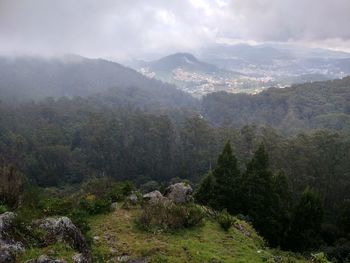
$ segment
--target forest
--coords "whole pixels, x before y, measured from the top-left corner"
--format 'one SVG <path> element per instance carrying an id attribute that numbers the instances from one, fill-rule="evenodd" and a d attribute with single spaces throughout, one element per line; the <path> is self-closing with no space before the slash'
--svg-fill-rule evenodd
<path id="1" fill-rule="evenodd" d="M 57 71 L 61 62 L 41 62 L 29 60 L 32 76 L 40 76 L 42 83 L 47 83 L 46 97 L 21 95 L 26 90 L 21 81 L 12 82 L 12 89 L 2 90 L 0 108 L 0 198 L 2 210 L 17 210 L 27 216 L 41 210 L 46 215 L 68 212 L 79 226 L 88 228 L 80 214 L 71 214 L 74 208 L 51 197 L 57 195 L 65 201 L 69 194 L 80 189 L 91 189 L 128 181 L 141 191 L 164 190 L 170 183 L 186 181 L 194 188 L 196 202 L 220 211 L 237 216 L 252 224 L 270 246 L 305 253 L 321 250 L 330 258 L 342 263 L 349 259 L 350 247 L 350 125 L 350 78 L 297 85 L 283 89 L 271 88 L 256 95 L 219 93 L 210 94 L 199 100 L 177 90 L 173 86 L 139 76 L 137 72 L 103 61 L 85 61 L 80 65 L 74 65 L 80 73 L 75 78 L 85 79 L 86 73 L 92 76 L 86 80 L 93 86 L 100 81 L 99 74 L 94 75 L 93 68 L 106 67 L 111 70 L 105 77 L 112 83 L 114 74 L 119 74 L 125 78 L 118 86 L 99 91 L 89 90 L 85 93 L 79 88 L 67 96 L 63 95 L 75 84 L 71 76 L 61 78 L 67 90 L 59 90 L 60 84 L 52 84 L 46 75 L 37 74 L 43 66 Z M 102 211 L 113 198 L 104 196 L 90 212 Z M 15 68 L 30 87 L 35 85 L 22 70 L 20 62 Z M 47 199 L 36 195 L 42 191 L 49 193 Z M 108 190 L 95 190 L 101 193 Z"/>

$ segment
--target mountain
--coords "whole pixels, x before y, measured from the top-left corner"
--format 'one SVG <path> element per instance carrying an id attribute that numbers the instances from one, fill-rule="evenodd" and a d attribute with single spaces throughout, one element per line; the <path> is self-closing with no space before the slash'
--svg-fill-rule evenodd
<path id="1" fill-rule="evenodd" d="M 197 97 L 219 91 L 226 91 L 230 93 L 247 93 L 254 94 L 271 87 L 284 87 L 296 84 L 335 79 L 350 75 L 350 53 L 321 49 L 309 48 L 292 45 L 272 44 L 253 45 L 243 44 L 232 45 L 216 44 L 196 50 L 195 55 L 187 53 L 177 53 L 149 62 L 144 61 L 132 66 L 144 75 L 177 85 L 181 89 Z"/>
<path id="2" fill-rule="evenodd" d="M 0 99 L 9 102 L 14 102 L 30 100 L 38 100 L 48 97 L 52 97 L 56 98 L 64 96 L 68 97 L 81 96 L 88 96 L 99 93 L 100 94 L 106 93 L 119 97 L 120 101 L 128 103 L 128 97 L 136 105 L 140 99 L 143 105 L 147 104 L 146 98 L 152 104 L 157 104 L 169 107 L 178 107 L 187 106 L 193 103 L 193 98 L 177 89 L 174 85 L 167 84 L 157 80 L 148 78 L 134 70 L 123 66 L 117 63 L 101 59 L 90 59 L 74 55 L 69 55 L 59 58 L 20 57 L 12 58 L 0 57 Z"/>
<path id="3" fill-rule="evenodd" d="M 158 60 L 149 63 L 149 67 L 154 71 L 163 71 L 167 72 L 175 70 L 179 68 L 185 69 L 185 70 L 201 72 L 205 73 L 220 72 L 220 69 L 213 65 L 200 61 L 194 56 L 188 53 L 177 53 L 162 58 Z"/>
<path id="4" fill-rule="evenodd" d="M 217 44 L 199 50 L 197 55 L 207 62 L 228 70 L 238 71 L 253 77 L 270 77 L 276 86 L 284 86 L 303 82 L 303 76 L 313 76 L 307 81 L 318 81 L 326 79 L 331 79 L 340 78 L 350 74 L 350 53 L 335 51 L 324 49 L 320 49 L 301 47 L 293 45 L 281 44 L 267 44 L 257 45 L 239 44 L 235 45 Z"/>
<path id="5" fill-rule="evenodd" d="M 342 79 L 320 82 L 307 83 L 284 88 L 270 88 L 258 94 L 253 95 L 245 94 L 230 94 L 226 92 L 219 92 L 210 94 L 204 97 L 202 103 L 202 112 L 203 116 L 215 125 L 228 124 L 237 127 L 241 127 L 248 124 L 264 125 L 268 125 L 281 130 L 286 133 L 296 133 L 296 132 L 323 128 L 333 130 L 350 131 L 350 77 L 346 77 Z"/>
<path id="6" fill-rule="evenodd" d="M 202 61 L 198 59 L 193 55 L 188 53 L 176 53 L 154 61 L 141 63 L 135 68 L 144 75 L 167 82 L 175 84 L 181 89 L 197 97 L 200 97 L 208 93 L 223 90 L 234 92 L 237 92 L 236 88 L 239 86 L 237 81 L 245 75 L 240 74 L 240 73 L 220 68 L 214 65 Z"/>

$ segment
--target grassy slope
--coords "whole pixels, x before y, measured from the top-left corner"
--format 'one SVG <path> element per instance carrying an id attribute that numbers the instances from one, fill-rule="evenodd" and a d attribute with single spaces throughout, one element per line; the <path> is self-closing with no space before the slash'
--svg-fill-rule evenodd
<path id="1" fill-rule="evenodd" d="M 282 256 L 284 262 L 307 262 L 301 258 L 297 258 L 293 255 L 281 254 L 281 252 L 271 250 L 264 248 L 262 240 L 246 223 L 240 222 L 241 225 L 251 234 L 248 236 L 236 228 L 231 228 L 229 232 L 223 231 L 217 223 L 207 220 L 203 226 L 179 231 L 175 233 L 151 233 L 140 230 L 135 224 L 135 219 L 140 210 L 136 209 L 129 210 L 119 209 L 117 211 L 106 215 L 100 215 L 91 219 L 91 236 L 98 237 L 93 246 L 93 251 L 95 255 L 99 255 L 102 263 L 111 258 L 113 262 L 117 261 L 118 256 L 127 255 L 133 258 L 147 257 L 151 259 L 151 262 L 274 262 L 273 256 L 276 255 Z"/>

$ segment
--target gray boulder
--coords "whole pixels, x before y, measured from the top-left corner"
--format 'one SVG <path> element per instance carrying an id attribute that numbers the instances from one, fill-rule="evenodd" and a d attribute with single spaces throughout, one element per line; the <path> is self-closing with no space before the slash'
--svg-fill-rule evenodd
<path id="1" fill-rule="evenodd" d="M 15 241 L 13 237 L 12 233 L 14 229 L 14 219 L 16 218 L 16 214 L 12 212 L 6 212 L 0 215 L 0 262 L 15 262 L 15 254 L 21 252 L 25 250 L 23 243 Z"/>
<path id="2" fill-rule="evenodd" d="M 46 255 L 42 255 L 40 256 L 39 257 L 39 258 L 32 260 L 26 261 L 26 263 L 68 263 L 64 260 L 60 260 L 51 258 Z"/>
<path id="3" fill-rule="evenodd" d="M 166 189 L 165 193 L 165 197 L 177 204 L 181 204 L 189 202 L 193 200 L 193 198 L 191 194 L 193 193 L 193 191 L 192 187 L 188 184 L 184 183 L 178 183 L 171 185 Z"/>
<path id="4" fill-rule="evenodd" d="M 91 255 L 89 248 L 85 239 L 79 228 L 76 227 L 68 217 L 61 217 L 59 218 L 47 218 L 42 220 L 38 222 L 38 227 L 43 230 L 47 231 L 46 239 L 48 243 L 59 242 L 64 242 L 70 245 L 74 249 L 83 255 L 84 261 L 79 262 L 89 263 L 93 261 Z"/>
<path id="5" fill-rule="evenodd" d="M 164 201 L 166 199 L 158 190 L 154 190 L 156 191 L 153 191 L 143 195 L 143 199 L 148 202 L 152 204 L 156 204 L 156 203 Z"/>
<path id="6" fill-rule="evenodd" d="M 116 211 L 118 207 L 118 203 L 117 202 L 113 202 L 111 205 L 111 209 L 110 207 L 111 211 Z"/>
<path id="7" fill-rule="evenodd" d="M 128 203 L 132 205 L 136 205 L 138 202 L 138 198 L 136 194 L 134 193 L 133 193 L 127 197 L 126 200 Z"/>
<path id="8" fill-rule="evenodd" d="M 16 260 L 14 253 L 13 253 L 8 249 L 0 247 L 0 262 L 3 263 L 14 263 Z"/>

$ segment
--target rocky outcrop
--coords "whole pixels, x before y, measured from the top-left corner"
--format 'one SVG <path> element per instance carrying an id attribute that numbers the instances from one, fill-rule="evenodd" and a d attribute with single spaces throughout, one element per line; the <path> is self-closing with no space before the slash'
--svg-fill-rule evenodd
<path id="1" fill-rule="evenodd" d="M 158 190 L 154 190 L 156 191 L 153 191 L 143 195 L 143 199 L 147 202 L 151 204 L 155 204 L 159 202 L 165 201 L 168 198 L 165 198 Z"/>
<path id="2" fill-rule="evenodd" d="M 15 254 L 8 249 L 2 248 L 0 248 L 0 262 L 3 263 L 14 263 L 15 261 Z"/>
<path id="3" fill-rule="evenodd" d="M 113 202 L 111 205 L 110 210 L 112 211 L 116 211 L 118 208 L 118 202 Z"/>
<path id="4" fill-rule="evenodd" d="M 62 217 L 58 218 L 47 218 L 38 222 L 37 223 L 38 227 L 43 230 L 47 231 L 46 239 L 48 243 L 60 242 L 64 242 L 70 245 L 74 249 L 80 253 L 81 253 L 83 257 L 83 261 L 79 261 L 82 263 L 88 263 L 92 262 L 90 250 L 84 237 L 80 230 L 76 227 L 68 217 Z"/>
<path id="5" fill-rule="evenodd" d="M 165 193 L 165 197 L 177 204 L 181 204 L 189 202 L 193 200 L 192 195 L 193 191 L 192 187 L 188 184 L 184 183 L 178 183 L 171 185 L 166 189 Z"/>
<path id="6" fill-rule="evenodd" d="M 132 205 L 136 205 L 138 202 L 138 198 L 136 194 L 134 193 L 133 193 L 127 197 L 126 200 L 127 203 Z"/>
<path id="7" fill-rule="evenodd" d="M 31 260 L 24 262 L 27 263 L 68 263 L 64 260 L 62 260 L 54 259 L 46 255 L 42 255 L 37 259 Z"/>
<path id="8" fill-rule="evenodd" d="M 16 214 L 12 212 L 6 212 L 0 215 L 0 262 L 15 262 L 15 253 L 22 252 L 25 250 L 23 244 L 14 240 L 12 234 L 14 226 L 14 221 L 16 217 Z"/>

